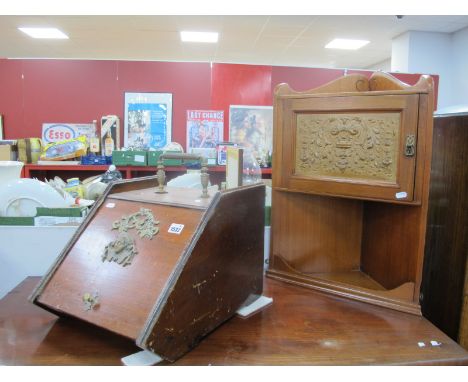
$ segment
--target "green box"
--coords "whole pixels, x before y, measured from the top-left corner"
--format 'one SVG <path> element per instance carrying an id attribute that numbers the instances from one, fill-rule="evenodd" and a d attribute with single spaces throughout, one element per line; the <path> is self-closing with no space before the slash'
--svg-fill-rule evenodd
<path id="1" fill-rule="evenodd" d="M 35 216 L 44 216 L 67 217 L 83 217 L 87 215 L 88 209 L 87 207 L 74 207 L 58 208 L 36 207 L 37 212 Z"/>
<path id="2" fill-rule="evenodd" d="M 131 150 L 127 151 L 113 151 L 112 156 L 112 163 L 117 166 L 147 166 L 147 152 L 138 150 Z"/>
<path id="3" fill-rule="evenodd" d="M 117 166 L 126 166 L 128 161 L 128 159 L 126 155 L 126 151 L 113 151 L 112 154 L 112 163 Z"/>
<path id="4" fill-rule="evenodd" d="M 147 152 L 148 160 L 148 166 L 157 166 L 158 164 L 159 156 L 164 152 L 161 150 L 158 150 L 154 151 L 149 151 Z M 163 162 L 164 166 L 181 166 L 182 164 L 182 160 L 178 159 L 165 159 Z M 174 151 L 166 151 L 166 153 L 178 153 L 180 152 Z"/>

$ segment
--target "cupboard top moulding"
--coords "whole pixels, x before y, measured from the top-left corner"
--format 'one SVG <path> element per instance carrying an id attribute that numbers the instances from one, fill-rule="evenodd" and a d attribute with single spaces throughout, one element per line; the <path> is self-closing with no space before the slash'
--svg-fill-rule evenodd
<path id="1" fill-rule="evenodd" d="M 304 92 L 295 92 L 286 84 L 280 84 L 275 88 L 274 115 L 276 128 L 274 134 L 274 162 L 275 173 L 273 184 L 276 189 L 299 192 L 396 203 L 420 205 L 423 197 L 423 184 L 428 182 L 430 164 L 432 132 L 432 117 L 434 100 L 433 79 L 429 76 L 422 76 L 414 86 L 410 86 L 385 73 L 377 72 L 369 78 L 359 74 L 345 76 L 318 88 Z"/>

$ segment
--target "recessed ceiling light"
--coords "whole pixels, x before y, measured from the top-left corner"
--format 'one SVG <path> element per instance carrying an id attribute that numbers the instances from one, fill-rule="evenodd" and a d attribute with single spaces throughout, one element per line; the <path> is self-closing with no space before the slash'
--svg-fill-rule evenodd
<path id="1" fill-rule="evenodd" d="M 68 39 L 69 37 L 65 34 L 56 28 L 37 28 L 19 27 L 18 29 L 31 37 L 35 38 L 52 39 Z"/>
<path id="2" fill-rule="evenodd" d="M 184 42 L 197 42 L 214 43 L 218 42 L 218 33 L 216 32 L 198 32 L 182 31 L 180 32 L 181 40 Z"/>
<path id="3" fill-rule="evenodd" d="M 325 47 L 325 48 L 332 49 L 339 49 L 356 50 L 368 44 L 371 41 L 364 40 L 342 39 L 335 39 L 328 43 Z"/>

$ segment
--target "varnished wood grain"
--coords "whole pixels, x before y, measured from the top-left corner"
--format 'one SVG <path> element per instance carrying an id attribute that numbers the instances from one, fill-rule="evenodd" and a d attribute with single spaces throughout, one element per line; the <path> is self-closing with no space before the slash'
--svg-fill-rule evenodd
<path id="1" fill-rule="evenodd" d="M 304 273 L 318 273 L 360 270 L 360 262 L 362 227 L 362 202 L 360 201 L 284 192 L 274 190 L 272 194 L 272 217 L 273 221 L 271 243 L 272 255 L 281 257 L 292 267 Z M 276 265 L 274 257 L 270 262 L 271 267 L 275 269 Z"/>
<path id="2" fill-rule="evenodd" d="M 417 244 L 419 222 L 422 220 L 420 207 L 368 202 L 364 202 L 364 209 L 362 255 L 362 269 L 387 289 L 393 289 L 406 282 L 416 282 L 416 254 L 418 250 L 418 242 Z"/>
<path id="3" fill-rule="evenodd" d="M 121 365 L 120 358 L 133 353 L 139 350 L 131 340 L 78 320 L 70 318 L 61 318 L 35 305 L 28 301 L 28 296 L 41 279 L 37 277 L 29 277 L 4 297 L 0 302 L 0 364 L 5 365 Z"/>
<path id="4" fill-rule="evenodd" d="M 157 298 L 161 292 L 201 219 L 203 211 L 192 209 L 171 207 L 162 205 L 144 204 L 121 200 L 107 199 L 116 205 L 112 208 L 107 208 L 107 200 L 82 234 L 52 277 L 37 301 L 59 312 L 69 314 L 130 338 L 136 338 L 141 330 Z M 152 211 L 155 220 L 159 220 L 160 232 L 151 239 L 139 238 L 136 232 L 132 232 L 138 252 L 131 265 L 124 267 L 114 262 L 103 262 L 101 258 L 106 245 L 117 238 L 118 230 L 112 230 L 112 223 L 118 220 L 124 215 L 129 215 L 138 211 L 141 207 L 148 208 Z M 99 294 L 100 304 L 96 309 L 85 311 L 82 298 L 85 293 L 93 294 L 96 290 Z M 180 236 L 168 233 L 169 226 L 173 223 L 185 224 L 184 228 Z"/>
<path id="5" fill-rule="evenodd" d="M 284 96 L 288 95 L 293 96 L 297 96 L 297 94 L 321 94 L 332 93 L 355 92 L 360 92 L 369 91 L 369 82 L 366 76 L 359 74 L 352 74 L 331 81 L 319 87 L 302 92 L 297 92 L 291 89 L 288 84 L 283 83 L 276 86 L 274 93 L 277 96 Z"/>
<path id="6" fill-rule="evenodd" d="M 422 304 L 423 314 L 453 339 L 458 338 L 463 299 L 463 289 L 468 251 L 468 115 L 434 117 L 434 132 L 432 156 L 431 181 L 429 196 L 429 204 L 422 290 L 423 297 Z M 465 326 L 464 333 L 468 333 L 468 318 L 465 313 L 464 320 L 460 326 Z"/>
<path id="7" fill-rule="evenodd" d="M 388 290 L 383 288 L 367 275 L 359 271 L 321 273 L 317 274 L 313 273 L 302 273 L 291 267 L 279 257 L 273 257 L 276 266 L 267 270 L 267 276 L 279 280 L 296 285 L 322 292 L 324 292 L 362 302 L 368 303 L 403 312 L 420 315 L 421 311 L 419 305 L 412 302 L 412 298 L 415 288 L 414 283 L 409 282 L 401 285 L 394 289 Z M 356 277 L 356 273 L 361 277 Z"/>
<path id="8" fill-rule="evenodd" d="M 383 72 L 374 72 L 369 80 L 369 91 L 378 91 L 401 90 L 410 90 L 423 93 L 433 90 L 433 80 L 430 76 L 426 75 L 421 75 L 418 81 L 415 85 L 409 85 L 401 81 L 387 73 Z"/>
<path id="9" fill-rule="evenodd" d="M 140 340 L 144 348 L 148 348 L 166 359 L 175 360 L 198 344 L 201 338 L 234 315 L 236 310 L 245 302 L 252 301 L 262 295 L 263 281 L 263 257 L 264 203 L 265 187 L 255 185 L 240 192 L 227 191 L 222 193 L 220 199 L 206 225 L 200 233 L 192 252 L 184 264 L 179 277 L 170 287 L 167 299 L 147 337 Z"/>
<path id="10" fill-rule="evenodd" d="M 177 361 L 174 365 L 386 365 L 403 364 L 434 365 L 468 365 L 468 353 L 424 318 L 401 313 L 316 292 L 269 279 L 265 279 L 264 294 L 273 298 L 273 304 L 249 319 L 233 318 L 203 339 L 196 348 Z M 29 278 L 0 301 L 0 364 L 7 365 L 119 365 L 120 358 L 140 350 L 130 340 L 74 319 L 59 318 L 28 302 L 26 298 L 39 278 Z M 435 347 L 429 345 L 430 340 L 441 342 L 441 346 Z M 426 347 L 420 348 L 417 342 L 425 342 Z"/>
<path id="11" fill-rule="evenodd" d="M 466 261 L 465 272 L 465 278 L 463 290 L 463 295 L 461 311 L 460 318 L 460 322 L 458 336 L 458 341 L 462 347 L 468 350 L 468 257 Z"/>
<path id="12" fill-rule="evenodd" d="M 209 190 L 209 198 L 201 198 L 202 190 L 200 189 L 179 188 L 173 187 L 167 187 L 164 189 L 168 192 L 162 194 L 156 193 L 156 187 L 146 188 L 126 192 L 114 193 L 109 197 L 124 200 L 131 200 L 146 203 L 154 203 L 179 206 L 193 208 L 206 209 L 210 204 L 212 200 L 211 198 L 217 191 Z"/>
<path id="13" fill-rule="evenodd" d="M 363 95 L 373 95 L 381 91 L 392 94 L 401 94 L 402 89 L 405 93 L 412 94 L 421 94 L 433 92 L 434 85 L 433 80 L 429 75 L 422 75 L 415 85 L 409 85 L 399 80 L 390 74 L 383 72 L 374 72 L 369 79 L 365 75 L 354 73 L 335 79 L 321 86 L 308 90 L 300 92 L 291 89 L 287 83 L 281 83 L 274 88 L 274 96 L 285 96 L 293 98 L 301 97 L 302 94 L 310 94 L 320 96 L 327 94 L 334 94 L 339 93 L 345 96 L 358 92 Z"/>

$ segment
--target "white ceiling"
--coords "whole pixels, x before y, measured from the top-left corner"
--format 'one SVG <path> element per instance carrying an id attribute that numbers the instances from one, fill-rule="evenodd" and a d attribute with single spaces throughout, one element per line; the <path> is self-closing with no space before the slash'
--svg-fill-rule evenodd
<path id="1" fill-rule="evenodd" d="M 242 16 L 0 16 L 0 58 L 43 58 L 100 59 L 213 62 L 339 68 L 365 68 L 390 58 L 392 38 L 410 30 L 432 32 L 453 33 L 468 26 L 468 16 L 406 16 L 401 19 L 391 15 L 374 16 Z M 17 27 L 57 27 L 69 36 L 70 40 L 35 40 L 20 32 Z M 220 32 L 218 44 L 181 43 L 179 35 L 180 30 L 209 31 Z M 372 41 L 359 51 L 343 51 L 324 49 L 325 45 L 334 38 L 366 39 Z"/>

